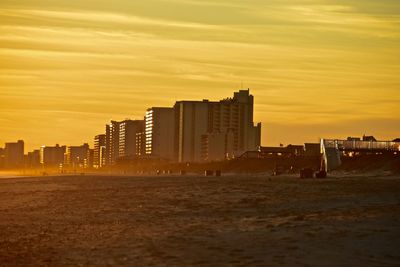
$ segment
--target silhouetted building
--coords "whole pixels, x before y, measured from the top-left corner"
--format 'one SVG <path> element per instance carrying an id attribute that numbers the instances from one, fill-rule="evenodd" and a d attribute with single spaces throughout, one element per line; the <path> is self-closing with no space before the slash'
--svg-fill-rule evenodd
<path id="1" fill-rule="evenodd" d="M 175 113 L 173 108 L 168 108 L 154 107 L 147 110 L 145 120 L 145 149 L 146 155 L 150 155 L 159 158 L 171 160 L 174 160 L 174 142 L 175 134 L 174 136 L 175 126 Z"/>
<path id="2" fill-rule="evenodd" d="M 227 145 L 226 152 L 229 157 L 240 155 L 246 151 L 250 151 L 257 150 L 261 143 L 261 123 L 254 125 L 253 117 L 254 109 L 254 97 L 250 94 L 249 90 L 240 90 L 239 92 L 235 92 L 233 98 L 229 98 L 216 102 L 211 102 L 210 123 L 210 127 L 209 132 L 226 134 L 233 133 L 233 143 L 230 148 L 228 143 Z"/>
<path id="3" fill-rule="evenodd" d="M 16 142 L 13 142 L 5 143 L 4 155 L 5 165 L 6 168 L 16 168 L 23 167 L 24 163 L 24 141 L 20 140 Z"/>
<path id="4" fill-rule="evenodd" d="M 259 158 L 263 158 L 274 155 L 277 156 L 292 156 L 290 157 L 297 156 L 304 156 L 305 154 L 305 150 L 303 145 L 291 145 L 291 144 L 285 147 L 281 146 L 277 147 L 266 147 L 260 146 L 259 149 L 260 154 Z"/>
<path id="5" fill-rule="evenodd" d="M 202 142 L 201 140 L 202 148 L 202 153 L 201 158 L 205 161 L 221 161 L 230 158 L 226 151 L 233 151 L 233 144 L 234 138 L 233 131 L 229 131 L 226 133 L 208 133 L 202 136 Z"/>
<path id="6" fill-rule="evenodd" d="M 175 135 L 175 149 L 176 157 L 179 162 L 197 162 L 202 160 L 202 136 L 208 132 L 209 126 L 209 102 L 205 100 L 203 101 L 180 101 L 175 103 L 175 128 L 176 126 Z"/>
<path id="7" fill-rule="evenodd" d="M 86 143 L 80 146 L 70 146 L 67 148 L 67 152 L 65 155 L 65 160 L 64 164 L 70 167 L 75 168 L 87 168 L 91 167 L 90 164 L 90 152 L 89 145 Z"/>
<path id="8" fill-rule="evenodd" d="M 144 130 L 144 120 L 126 120 L 119 123 L 119 142 L 118 157 L 120 158 L 129 157 L 133 157 L 137 156 L 136 150 L 137 148 L 136 141 L 136 137 L 138 133 L 142 133 Z"/>
<path id="9" fill-rule="evenodd" d="M 100 168 L 104 166 L 105 165 L 106 151 L 106 135 L 104 134 L 99 135 L 95 136 L 94 142 L 93 161 L 93 167 L 96 168 Z"/>
<path id="10" fill-rule="evenodd" d="M 59 166 L 63 164 L 64 160 L 64 155 L 66 152 L 66 146 L 61 146 L 57 144 L 53 147 L 47 146 L 42 146 L 40 149 L 40 162 L 43 166 L 48 167 L 55 166 Z"/>
<path id="11" fill-rule="evenodd" d="M 249 90 L 240 90 L 239 92 L 235 92 L 233 98 L 229 98 L 216 102 L 211 102 L 207 100 L 199 101 L 180 101 L 175 103 L 175 145 L 176 157 L 179 162 L 189 162 L 217 160 L 235 157 L 242 154 L 246 151 L 252 151 L 257 150 L 261 143 L 261 123 L 254 125 L 253 117 L 254 101 L 254 97 L 250 94 Z"/>
<path id="12" fill-rule="evenodd" d="M 319 156 L 321 153 L 321 148 L 320 143 L 305 143 L 304 148 L 305 152 L 304 153 L 305 156 Z"/>
<path id="13" fill-rule="evenodd" d="M 348 136 L 347 141 L 361 141 L 361 138 L 357 137 L 349 137 Z"/>
<path id="14" fill-rule="evenodd" d="M 288 151 L 289 150 L 294 152 L 292 154 L 296 156 L 303 156 L 305 153 L 305 147 L 302 145 L 295 145 L 289 144 L 287 147 Z"/>
<path id="15" fill-rule="evenodd" d="M 373 136 L 369 136 L 363 135 L 362 141 L 370 141 L 374 142 L 377 141 L 375 137 Z"/>
<path id="16" fill-rule="evenodd" d="M 31 152 L 29 152 L 26 156 L 26 166 L 30 168 L 35 168 L 40 166 L 40 150 L 35 150 Z"/>

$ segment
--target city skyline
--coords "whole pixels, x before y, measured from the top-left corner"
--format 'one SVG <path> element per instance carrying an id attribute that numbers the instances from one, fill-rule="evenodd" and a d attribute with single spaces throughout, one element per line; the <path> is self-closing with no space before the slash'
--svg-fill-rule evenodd
<path id="1" fill-rule="evenodd" d="M 29 151 L 46 144 L 64 143 L 78 145 L 85 141 L 93 145 L 92 137 L 102 131 L 104 122 L 110 120 L 143 119 L 143 111 L 152 106 L 166 106 L 183 99 L 220 99 L 234 90 L 249 88 L 256 97 L 254 119 L 263 123 L 263 145 L 315 142 L 322 136 L 338 137 L 366 134 L 388 140 L 399 135 L 399 58 L 400 24 L 398 20 L 400 5 L 397 1 L 335 1 L 331 0 L 291 1 L 215 1 L 151 0 L 144 2 L 120 0 L 113 1 L 113 5 L 96 1 L 17 1 L 3 0 L 0 6 L 0 143 L 24 139 Z"/>
<path id="2" fill-rule="evenodd" d="M 233 97 L 226 97 L 218 101 L 211 101 L 207 99 L 177 101 L 173 106 L 165 107 L 148 107 L 142 120 L 126 119 L 122 121 L 112 120 L 106 124 L 102 132 L 93 137 L 93 146 L 89 146 L 87 142 L 82 145 L 58 145 L 62 142 L 51 145 L 43 145 L 32 150 L 25 150 L 25 140 L 19 140 L 15 142 L 6 142 L 4 148 L 0 147 L 0 167 L 23 167 L 34 168 L 39 166 L 46 167 L 61 166 L 99 169 L 139 160 L 160 160 L 165 162 L 176 163 L 222 162 L 227 160 L 253 157 L 257 158 L 272 154 L 314 155 L 331 148 L 340 143 L 341 148 L 352 149 L 373 149 L 398 152 L 399 138 L 387 140 L 377 139 L 371 135 L 363 135 L 361 139 L 355 135 L 340 139 L 331 139 L 321 138 L 317 143 L 301 142 L 305 144 L 290 144 L 285 147 L 282 143 L 277 146 L 263 146 L 261 142 L 262 123 L 254 121 L 254 98 L 249 89 L 233 92 Z"/>
<path id="3" fill-rule="evenodd" d="M 96 146 L 96 142 L 95 138 L 88 136 L 86 136 L 79 141 L 69 143 L 63 140 L 57 141 L 53 143 L 45 143 L 37 140 L 32 143 L 37 143 L 41 145 L 36 146 L 31 143 L 26 142 L 31 138 L 21 137 L 20 138 L 10 139 L 4 141 L 0 139 L 0 144 L 3 143 L 3 144 L 16 142 L 14 141 L 19 140 L 24 140 L 25 152 L 28 153 L 32 152 L 43 147 L 53 147 L 54 145 L 75 146 L 79 146 L 83 144 L 89 144 L 91 148 Z M 117 119 L 113 118 L 108 121 L 103 121 L 103 123 L 99 128 L 103 128 L 97 132 L 94 136 L 95 137 L 104 133 L 104 122 L 108 128 L 109 122 L 118 124 L 118 129 L 120 126 L 120 124 L 126 121 L 146 121 L 146 115 L 149 110 L 154 109 L 172 109 L 174 108 L 169 106 L 167 107 L 154 107 L 146 108 L 142 115 L 135 118 L 127 116 L 123 118 Z M 323 136 L 316 138 L 305 139 L 300 138 L 283 140 L 272 143 L 273 142 L 265 142 L 263 139 L 265 128 L 261 132 L 261 146 L 277 146 L 307 143 L 310 142 L 314 143 L 316 142 L 318 143 Z M 374 136 L 378 136 L 378 140 L 391 140 L 399 135 L 395 128 L 394 135 L 386 134 L 388 135 L 383 135 L 384 137 L 376 135 L 374 132 L 367 132 L 363 133 L 354 131 L 349 131 L 343 135 L 328 134 L 330 133 L 329 129 L 325 129 L 324 133 L 332 138 L 342 139 L 348 136 L 359 136 L 362 134 L 370 134 Z M 197 100 L 179 100 L 174 103 L 176 104 L 182 102 L 199 102 L 198 98 Z M 212 102 L 218 102 L 216 101 L 211 101 L 202 97 L 203 101 Z M 297 142 L 291 142 L 287 140 L 300 140 Z M 258 112 L 254 109 L 254 115 Z M 348 125 L 348 127 L 355 126 L 353 125 Z M 243 91 L 248 91 L 251 89 L 247 89 Z M 297 133 L 292 133 L 295 135 Z M 2 146 L 0 145 L 0 149 Z"/>
<path id="4" fill-rule="evenodd" d="M 38 149 L 25 153 L 25 144 L 23 140 L 11 143 L 5 143 L 4 151 L 0 146 L 0 167 L 52 167 L 59 166 L 89 168 L 99 169 L 105 166 L 110 167 L 122 162 L 141 160 L 157 160 L 169 162 L 200 162 L 223 161 L 239 157 L 248 151 L 258 151 L 261 144 L 261 123 L 254 121 L 254 98 L 249 89 L 234 92 L 232 97 L 226 97 L 218 101 L 210 101 L 206 99 L 194 101 L 178 101 L 171 107 L 149 107 L 144 118 L 140 120 L 109 121 L 101 133 L 93 137 L 93 149 L 87 143 L 77 146 L 72 145 L 60 146 L 58 143 L 54 146 L 43 145 Z"/>

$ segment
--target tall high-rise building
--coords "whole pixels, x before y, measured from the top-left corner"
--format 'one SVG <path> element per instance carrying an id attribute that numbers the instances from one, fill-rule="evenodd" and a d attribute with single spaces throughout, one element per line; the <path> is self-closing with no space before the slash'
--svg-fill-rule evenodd
<path id="1" fill-rule="evenodd" d="M 158 158 L 170 160 L 174 160 L 175 155 L 174 150 L 175 126 L 175 112 L 173 108 L 154 107 L 147 110 L 145 120 L 145 149 L 146 155 L 150 155 Z"/>
<path id="2" fill-rule="evenodd" d="M 100 168 L 104 166 L 105 165 L 106 141 L 106 136 L 105 134 L 102 134 L 95 136 L 94 143 L 93 162 L 93 167 L 96 168 Z"/>
<path id="3" fill-rule="evenodd" d="M 140 154 L 139 148 L 140 150 L 140 145 L 136 143 L 139 134 L 143 133 L 144 129 L 144 120 L 126 120 L 121 122 L 113 121 L 112 120 L 110 124 L 106 125 L 105 145 L 106 149 L 105 164 L 107 165 L 111 165 L 115 164 L 118 158 L 129 157 L 134 157 Z"/>
<path id="4" fill-rule="evenodd" d="M 210 103 L 210 127 L 209 132 L 214 133 L 233 133 L 233 143 L 230 150 L 227 150 L 227 154 L 238 155 L 248 151 L 257 150 L 260 145 L 261 139 L 261 125 L 259 122 L 255 127 L 253 119 L 254 97 L 250 94 L 249 90 L 240 90 L 239 92 L 235 92 L 233 98 L 229 98 L 216 102 Z"/>
<path id="5" fill-rule="evenodd" d="M 261 142 L 261 124 L 254 125 L 253 117 L 254 101 L 254 97 L 250 94 L 249 90 L 240 90 L 239 92 L 235 92 L 233 98 L 224 99 L 218 102 L 213 102 L 205 100 L 201 101 L 180 101 L 175 104 L 175 140 L 176 159 L 180 162 L 206 161 L 219 160 L 234 157 L 250 150 L 257 150 Z"/>
<path id="6" fill-rule="evenodd" d="M 180 162 L 197 162 L 202 160 L 202 142 L 201 144 L 202 136 L 208 132 L 209 124 L 209 102 L 205 100 L 203 101 L 177 101 L 174 107 L 175 111 L 175 147 L 176 159 Z"/>
<path id="7" fill-rule="evenodd" d="M 106 125 L 106 156 L 105 161 L 106 165 L 111 165 L 115 164 L 117 157 L 118 159 L 119 153 L 119 134 L 120 122 L 115 121 L 111 121 L 111 123 Z"/>
<path id="8" fill-rule="evenodd" d="M 142 133 L 144 130 L 144 120 L 126 120 L 119 123 L 119 141 L 118 158 L 130 157 L 134 157 L 138 155 L 136 151 L 137 147 L 136 142 L 136 138 L 138 133 Z"/>
<path id="9" fill-rule="evenodd" d="M 40 149 L 40 162 L 43 166 L 47 167 L 58 166 L 64 163 L 64 155 L 66 152 L 66 146 L 61 146 L 57 144 L 53 147 L 47 146 L 42 146 Z"/>
<path id="10" fill-rule="evenodd" d="M 24 164 L 24 141 L 22 140 L 18 140 L 17 142 L 13 142 L 5 143 L 4 155 L 5 165 L 6 168 L 15 168 L 22 167 Z"/>

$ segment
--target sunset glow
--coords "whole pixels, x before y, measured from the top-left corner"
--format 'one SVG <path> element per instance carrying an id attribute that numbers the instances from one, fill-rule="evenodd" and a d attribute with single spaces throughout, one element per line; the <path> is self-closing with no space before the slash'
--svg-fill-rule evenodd
<path id="1" fill-rule="evenodd" d="M 0 6 L 0 143 L 24 138 L 28 150 L 44 145 L 92 143 L 94 135 L 104 132 L 105 125 L 110 119 L 121 120 L 126 118 L 143 119 L 147 108 L 155 106 L 173 106 L 176 100 L 190 99 L 199 100 L 205 99 L 218 100 L 230 95 L 241 87 L 250 88 L 255 98 L 255 120 L 263 123 L 262 141 L 263 145 L 271 145 L 317 141 L 328 134 L 330 138 L 354 135 L 371 134 L 380 139 L 392 139 L 400 136 L 400 16 L 400 3 L 396 0 L 375 1 L 371 0 L 358 1 L 308 0 L 293 1 L 233 0 L 157 0 L 135 1 L 122 0 L 108 1 L 91 1 L 2 0 Z"/>

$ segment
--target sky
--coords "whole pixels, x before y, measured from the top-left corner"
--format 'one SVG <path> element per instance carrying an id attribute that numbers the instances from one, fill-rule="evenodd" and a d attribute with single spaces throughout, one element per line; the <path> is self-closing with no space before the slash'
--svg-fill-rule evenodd
<path id="1" fill-rule="evenodd" d="M 393 139 L 400 136 L 400 1 L 396 0 L 151 0 L 142 1 L 122 0 L 0 0 L 0 144 L 19 139 L 25 140 L 27 150 L 54 144 L 80 145 L 84 142 L 93 143 L 93 136 L 105 132 L 105 125 L 109 120 L 142 119 L 147 108 L 155 106 L 171 106 L 178 100 L 218 100 L 228 97 L 241 88 L 248 88 L 255 97 L 255 121 L 263 122 L 262 145 L 295 144 L 318 142 L 319 138 L 344 138 L 348 136 L 375 135 L 379 140 Z"/>

